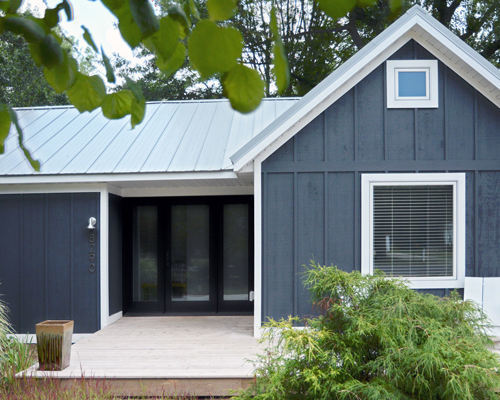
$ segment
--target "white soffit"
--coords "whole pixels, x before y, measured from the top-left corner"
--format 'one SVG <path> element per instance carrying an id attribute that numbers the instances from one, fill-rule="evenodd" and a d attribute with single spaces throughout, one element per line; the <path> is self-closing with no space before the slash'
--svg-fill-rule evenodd
<path id="1" fill-rule="evenodd" d="M 264 160 L 317 116 L 363 79 L 409 40 L 413 39 L 460 76 L 498 107 L 500 107 L 500 71 L 488 61 L 430 15 L 422 7 L 415 5 L 408 11 L 314 88 L 305 96 L 239 149 L 230 157 L 236 172 L 247 169 L 254 159 Z"/>

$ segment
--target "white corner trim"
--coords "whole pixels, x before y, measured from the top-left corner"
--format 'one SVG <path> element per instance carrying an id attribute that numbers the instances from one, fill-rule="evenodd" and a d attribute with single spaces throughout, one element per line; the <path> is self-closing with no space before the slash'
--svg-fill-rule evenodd
<path id="1" fill-rule="evenodd" d="M 439 104 L 438 75 L 438 60 L 387 60 L 386 63 L 387 102 L 387 108 L 438 108 Z M 424 72 L 426 77 L 426 96 L 422 97 L 399 97 L 398 92 L 398 72 Z"/>
<path id="2" fill-rule="evenodd" d="M 12 337 L 23 343 L 31 344 L 35 344 L 37 343 L 36 338 L 36 334 L 9 334 L 8 337 Z M 86 338 L 92 335 L 92 333 L 88 333 L 78 334 L 78 333 L 72 335 L 72 342 L 75 343 L 82 339 Z"/>
<path id="3" fill-rule="evenodd" d="M 373 202 L 372 201 L 373 186 L 378 184 L 397 185 L 430 185 L 451 184 L 454 188 L 454 263 L 455 269 L 453 277 L 447 278 L 438 277 L 432 278 L 405 278 L 411 288 L 417 289 L 446 288 L 463 288 L 465 277 L 466 220 L 466 173 L 378 173 L 376 174 L 362 174 L 361 181 L 361 273 L 365 275 L 373 274 L 372 257 L 372 232 L 371 219 Z"/>
<path id="4" fill-rule="evenodd" d="M 255 159 L 254 164 L 254 244 L 254 290 L 255 294 L 254 303 L 254 337 L 261 338 L 262 304 L 262 195 L 261 162 Z"/>
<path id="5" fill-rule="evenodd" d="M 107 321 L 107 325 L 109 325 L 117 321 L 123 317 L 123 313 L 124 312 L 120 311 L 114 314 L 109 316 Z"/>
<path id="6" fill-rule="evenodd" d="M 100 192 L 100 208 L 99 229 L 98 233 L 100 248 L 100 285 L 99 283 L 100 291 L 100 329 L 104 328 L 108 323 L 109 319 L 109 260 L 108 253 L 109 237 L 108 239 L 109 231 L 109 194 L 107 189 Z"/>

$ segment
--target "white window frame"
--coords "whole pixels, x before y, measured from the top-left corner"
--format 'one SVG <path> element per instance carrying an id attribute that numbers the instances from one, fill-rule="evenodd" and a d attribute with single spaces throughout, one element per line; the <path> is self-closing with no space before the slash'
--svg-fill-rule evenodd
<path id="1" fill-rule="evenodd" d="M 373 190 L 374 186 L 444 185 L 453 185 L 453 190 L 453 276 L 447 277 L 407 277 L 403 278 L 411 288 L 418 289 L 447 288 L 463 288 L 465 279 L 466 213 L 466 198 L 465 193 L 466 173 L 382 173 L 380 174 L 362 174 L 361 181 L 361 243 L 362 247 L 361 256 L 361 271 L 363 275 L 373 274 Z"/>
<path id="2" fill-rule="evenodd" d="M 386 65 L 387 97 L 387 108 L 438 108 L 439 104 L 438 93 L 438 60 L 387 60 Z M 399 96 L 398 83 L 398 72 L 426 72 L 426 96 L 418 96 L 414 97 L 404 96 Z"/>

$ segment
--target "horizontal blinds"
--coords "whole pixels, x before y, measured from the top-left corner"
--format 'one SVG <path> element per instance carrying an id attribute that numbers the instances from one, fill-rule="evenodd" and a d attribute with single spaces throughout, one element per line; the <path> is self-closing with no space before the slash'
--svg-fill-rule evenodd
<path id="1" fill-rule="evenodd" d="M 373 189 L 373 261 L 374 269 L 383 271 L 390 276 L 413 277 L 434 277 L 453 276 L 453 185 L 380 186 L 376 185 Z"/>

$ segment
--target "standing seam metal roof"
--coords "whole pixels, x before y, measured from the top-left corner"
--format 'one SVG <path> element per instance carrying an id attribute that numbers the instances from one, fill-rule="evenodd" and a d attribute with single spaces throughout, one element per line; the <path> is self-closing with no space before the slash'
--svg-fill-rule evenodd
<path id="1" fill-rule="evenodd" d="M 61 106 L 26 108 L 15 109 L 25 136 L 25 144 L 35 159 L 41 160 L 40 173 L 34 172 L 17 145 L 17 133 L 13 128 L 5 144 L 5 153 L 0 156 L 0 175 L 69 174 L 96 174 L 119 173 L 211 171 L 232 170 L 232 163 L 229 158 L 236 150 L 255 136 L 280 115 L 300 99 L 297 98 L 271 98 L 263 100 L 260 106 L 251 114 L 241 114 L 231 108 L 228 100 L 205 100 L 148 102 L 144 121 L 134 129 L 130 128 L 129 119 L 107 120 L 99 110 L 81 114 L 73 107 Z"/>

